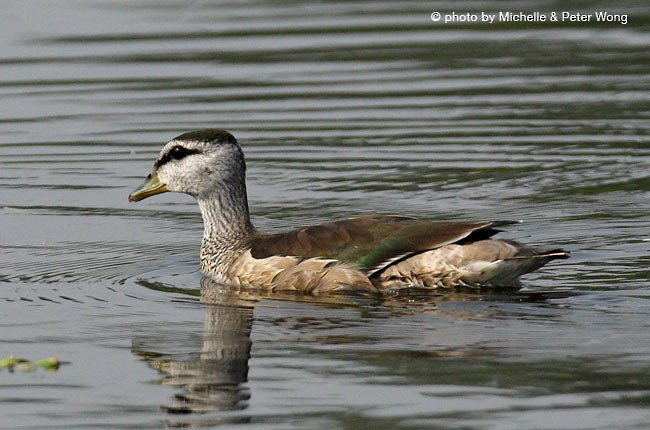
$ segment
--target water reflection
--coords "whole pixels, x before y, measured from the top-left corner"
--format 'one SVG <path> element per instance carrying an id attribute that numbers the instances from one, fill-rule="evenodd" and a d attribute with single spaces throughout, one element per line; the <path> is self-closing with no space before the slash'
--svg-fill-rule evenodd
<path id="1" fill-rule="evenodd" d="M 272 326 L 274 331 L 286 333 L 285 341 L 293 345 L 305 342 L 315 342 L 321 345 L 339 345 L 372 344 L 375 340 L 370 328 L 390 319 L 399 327 L 399 318 L 408 315 L 436 315 L 440 320 L 450 318 L 457 321 L 487 316 L 485 311 L 495 303 L 519 302 L 542 303 L 551 298 L 567 297 L 572 292 L 523 293 L 512 290 L 481 290 L 477 289 L 446 291 L 442 293 L 412 289 L 396 295 L 379 298 L 340 296 L 319 297 L 300 295 L 268 295 L 258 291 L 231 289 L 215 283 L 205 276 L 201 281 L 201 302 L 205 304 L 205 314 L 202 331 L 186 327 L 169 335 L 158 331 L 154 334 L 136 336 L 132 343 L 132 352 L 142 358 L 162 376 L 157 383 L 179 390 L 171 400 L 160 407 L 171 414 L 241 411 L 248 409 L 251 393 L 248 385 L 249 361 L 251 356 L 253 320 L 256 303 L 264 299 L 287 303 L 280 314 L 266 321 L 258 316 L 263 326 Z M 487 348 L 437 339 L 441 343 L 437 347 L 414 351 L 402 351 L 398 354 L 414 355 L 428 359 L 453 357 L 458 359 L 489 355 L 493 353 Z M 249 422 L 250 417 L 247 413 L 209 417 L 209 424 Z M 309 315 L 299 313 L 292 315 L 291 302 L 317 305 Z M 142 285 L 149 288 L 187 294 L 191 291 L 142 281 Z M 383 357 L 387 351 L 366 354 L 366 359 L 373 363 L 373 357 Z M 377 333 L 384 341 L 391 336 L 384 328 Z M 350 309 L 349 320 L 340 314 Z M 193 421 L 194 424 L 206 425 L 204 421 Z M 387 354 L 394 358 L 397 350 Z M 489 310 L 490 314 L 500 310 Z"/>
<path id="2" fill-rule="evenodd" d="M 166 336 L 160 333 L 151 336 L 141 335 L 135 337 L 132 342 L 132 352 L 145 359 L 148 365 L 163 376 L 157 382 L 162 385 L 174 387 L 179 390 L 168 403 L 160 406 L 165 411 L 173 414 L 202 413 L 214 411 L 230 411 L 247 409 L 250 392 L 246 385 L 252 344 L 251 336 L 255 303 L 264 298 L 297 301 L 316 302 L 320 304 L 342 304 L 353 305 L 355 298 L 339 296 L 320 298 L 287 294 L 274 294 L 272 297 L 259 291 L 232 289 L 216 283 L 206 276 L 201 281 L 201 300 L 205 305 L 205 316 L 201 336 L 189 331 L 182 340 L 176 335 Z M 150 289 L 193 295 L 197 292 L 143 280 L 138 284 Z M 219 423 L 243 423 L 249 419 L 245 416 L 218 418 Z"/>
<path id="3" fill-rule="evenodd" d="M 164 376 L 158 382 L 162 385 L 175 387 L 180 390 L 169 403 L 162 405 L 162 409 L 170 413 L 184 413 L 237 410 L 245 409 L 250 396 L 248 388 L 244 385 L 247 381 L 252 341 L 250 337 L 253 319 L 253 302 L 241 299 L 225 291 L 219 295 L 208 295 L 202 300 L 206 303 L 203 330 L 201 337 L 194 337 L 188 353 L 159 353 L 159 338 L 134 338 L 132 352 L 144 358 L 150 366 Z M 210 282 L 207 278 L 202 283 L 202 288 L 209 288 L 206 284 Z M 241 423 L 243 418 L 239 417 L 235 420 Z"/>
<path id="4" fill-rule="evenodd" d="M 419 416 L 426 424 L 438 423 L 447 428 L 450 420 L 460 420 L 472 427 L 480 420 L 499 421 L 503 414 L 520 414 L 581 409 L 598 404 L 601 409 L 648 398 L 647 378 L 639 379 L 637 370 L 618 370 L 614 379 L 610 375 L 611 363 L 627 360 L 646 370 L 647 343 L 628 344 L 630 321 L 640 326 L 648 312 L 629 313 L 629 296 L 624 306 L 614 297 L 604 304 L 601 296 L 566 289 L 540 290 L 469 289 L 438 292 L 411 289 L 394 296 L 378 298 L 262 294 L 258 291 L 228 289 L 205 278 L 201 282 L 201 316 L 152 328 L 151 334 L 140 334 L 133 339 L 132 351 L 160 374 L 157 384 L 174 388 L 175 394 L 161 404 L 167 425 L 176 427 L 252 423 L 265 424 L 322 414 L 324 406 L 341 412 L 341 427 L 353 428 L 355 419 L 367 419 L 366 411 L 381 410 L 392 417 Z M 192 296 L 199 293 L 149 281 L 140 283 L 144 287 Z M 266 414 L 268 410 L 287 411 L 287 416 Z M 196 299 L 185 303 L 197 311 Z M 616 337 L 610 334 L 611 327 L 617 327 Z M 611 355 L 610 351 L 629 351 Z"/>

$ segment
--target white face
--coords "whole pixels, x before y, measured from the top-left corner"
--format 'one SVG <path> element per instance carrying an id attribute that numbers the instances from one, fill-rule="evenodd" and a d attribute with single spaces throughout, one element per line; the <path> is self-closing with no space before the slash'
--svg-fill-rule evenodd
<path id="1" fill-rule="evenodd" d="M 187 193 L 197 198 L 207 198 L 225 188 L 230 188 L 231 184 L 243 182 L 245 166 L 241 149 L 235 141 L 219 140 L 206 141 L 202 140 L 193 140 L 186 138 L 182 135 L 168 142 L 162 149 L 158 159 L 154 165 L 154 171 L 157 175 L 160 182 L 166 185 L 167 191 Z"/>
<path id="2" fill-rule="evenodd" d="M 242 151 L 235 138 L 228 132 L 218 129 L 208 129 L 185 133 L 171 140 L 163 147 L 157 160 L 154 164 L 152 172 L 141 186 L 129 195 L 129 201 L 139 201 L 154 195 L 169 191 L 189 194 L 197 198 L 207 200 L 225 195 L 245 200 L 245 163 Z"/>

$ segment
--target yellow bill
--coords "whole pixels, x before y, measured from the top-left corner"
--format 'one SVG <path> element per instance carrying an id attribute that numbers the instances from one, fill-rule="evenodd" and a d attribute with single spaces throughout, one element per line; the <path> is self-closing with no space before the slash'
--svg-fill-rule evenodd
<path id="1" fill-rule="evenodd" d="M 127 199 L 131 202 L 136 202 L 157 194 L 159 194 L 167 192 L 166 184 L 160 182 L 155 172 L 148 175 L 143 184 L 131 193 Z"/>

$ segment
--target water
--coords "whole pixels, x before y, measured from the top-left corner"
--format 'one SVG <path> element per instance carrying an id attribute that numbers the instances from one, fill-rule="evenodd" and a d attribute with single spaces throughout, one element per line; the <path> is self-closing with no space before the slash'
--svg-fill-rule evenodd
<path id="1" fill-rule="evenodd" d="M 504 3 L 338 2 L 191 2 L 32 1 L 3 3 L 0 102 L 0 358 L 13 354 L 35 360 L 54 355 L 64 362 L 58 372 L 0 372 L 1 428 L 143 428 L 244 425 L 249 428 L 387 428 L 568 429 L 645 428 L 650 420 L 649 254 L 650 78 L 650 8 L 643 2 L 579 3 L 586 14 L 602 9 L 629 14 L 629 23 L 433 24 L 432 11 L 503 11 Z M 267 232 L 367 212 L 392 212 L 445 219 L 524 219 L 501 236 L 543 245 L 560 244 L 572 251 L 572 260 L 554 263 L 525 278 L 522 291 L 462 291 L 445 294 L 414 294 L 384 299 L 233 296 L 203 284 L 197 263 L 202 223 L 191 197 L 169 194 L 131 205 L 126 198 L 148 172 L 161 144 L 182 132 L 203 127 L 225 127 L 238 137 L 247 153 L 249 193 L 255 226 Z M 558 3 L 507 2 L 508 11 L 553 11 Z"/>

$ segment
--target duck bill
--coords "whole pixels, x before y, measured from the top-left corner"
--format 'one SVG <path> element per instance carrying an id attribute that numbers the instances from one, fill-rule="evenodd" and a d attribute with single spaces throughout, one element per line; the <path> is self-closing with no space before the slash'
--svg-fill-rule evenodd
<path id="1" fill-rule="evenodd" d="M 131 202 L 136 202 L 144 199 L 154 195 L 164 193 L 168 191 L 166 185 L 160 181 L 155 173 L 153 173 L 148 175 L 143 184 L 131 193 L 127 199 Z"/>

